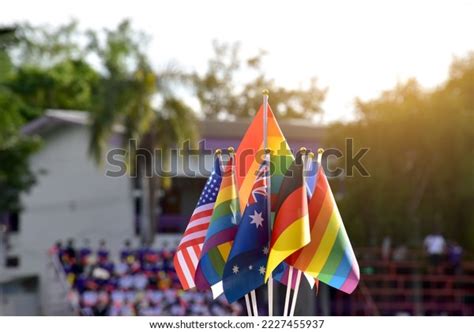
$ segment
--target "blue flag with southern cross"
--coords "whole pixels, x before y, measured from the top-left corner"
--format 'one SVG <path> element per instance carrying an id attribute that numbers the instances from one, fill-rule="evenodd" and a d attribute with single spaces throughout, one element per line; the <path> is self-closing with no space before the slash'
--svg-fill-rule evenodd
<path id="1" fill-rule="evenodd" d="M 227 261 L 224 268 L 223 279 L 223 287 L 226 298 L 231 303 L 241 298 L 246 294 L 264 284 L 264 280 L 265 270 L 267 262 L 269 239 L 267 184 L 269 173 L 269 166 L 268 161 L 263 161 L 259 169 L 246 207 L 242 217 Z"/>

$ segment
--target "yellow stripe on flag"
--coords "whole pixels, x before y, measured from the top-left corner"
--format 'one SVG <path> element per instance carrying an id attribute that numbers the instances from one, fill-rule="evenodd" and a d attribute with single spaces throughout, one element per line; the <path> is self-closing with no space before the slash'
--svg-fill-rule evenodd
<path id="1" fill-rule="evenodd" d="M 290 224 L 278 238 L 270 251 L 265 276 L 265 281 L 267 281 L 272 271 L 284 260 L 293 253 L 303 247 L 310 242 L 310 236 L 309 232 L 300 232 L 308 222 L 308 215 L 305 215 Z"/>
<path id="2" fill-rule="evenodd" d="M 315 254 L 314 258 L 311 261 L 305 272 L 309 274 L 314 277 L 318 277 L 317 276 L 324 266 L 331 252 L 332 248 L 334 244 L 342 221 L 340 216 L 336 208 L 331 215 L 330 220 Z"/>
<path id="3" fill-rule="evenodd" d="M 218 206 L 222 203 L 229 200 L 234 199 L 237 197 L 235 186 L 227 186 L 229 187 L 221 188 L 215 203 L 215 206 Z"/>
<path id="4" fill-rule="evenodd" d="M 224 261 L 227 261 L 228 257 L 230 253 L 231 247 L 231 243 L 233 242 L 227 242 L 220 245 L 218 245 L 218 249 Z"/>

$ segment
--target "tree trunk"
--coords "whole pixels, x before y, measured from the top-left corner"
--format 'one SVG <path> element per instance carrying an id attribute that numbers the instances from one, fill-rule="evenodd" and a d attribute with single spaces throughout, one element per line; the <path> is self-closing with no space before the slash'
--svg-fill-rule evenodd
<path id="1" fill-rule="evenodd" d="M 142 245 L 146 246 L 150 244 L 148 227 L 150 218 L 150 211 L 149 188 L 149 182 L 146 175 L 146 164 L 141 163 L 140 168 L 139 176 L 140 176 L 141 202 L 140 227 L 140 237 Z"/>
<path id="2" fill-rule="evenodd" d="M 157 227 L 159 219 L 159 200 L 158 202 L 159 194 L 161 180 L 158 176 L 153 176 L 148 178 L 148 196 L 149 202 L 148 206 L 149 210 L 148 216 L 147 239 L 147 245 L 152 246 L 154 242 L 157 231 Z"/>

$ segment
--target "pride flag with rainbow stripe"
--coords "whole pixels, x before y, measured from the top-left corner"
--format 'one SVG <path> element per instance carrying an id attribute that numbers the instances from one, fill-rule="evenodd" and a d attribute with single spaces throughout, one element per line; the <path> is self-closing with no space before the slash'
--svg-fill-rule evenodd
<path id="1" fill-rule="evenodd" d="M 240 211 L 243 213 L 249 199 L 258 171 L 259 167 L 263 160 L 264 154 L 264 133 L 263 129 L 264 123 L 264 111 L 262 105 L 246 132 L 236 152 L 236 176 L 240 202 Z M 277 195 L 286 172 L 294 160 L 294 157 L 284 136 L 269 105 L 268 104 L 267 115 L 267 148 L 271 149 L 271 206 L 274 207 Z"/>
<path id="2" fill-rule="evenodd" d="M 314 192 L 309 202 L 309 215 L 311 235 L 311 242 L 288 258 L 287 262 L 296 268 L 301 270 L 323 282 L 346 293 L 352 293 L 358 284 L 360 277 L 359 266 L 354 253 L 327 179 L 323 169 L 323 167 L 319 167 L 316 176 L 315 187 Z"/>
<path id="3" fill-rule="evenodd" d="M 232 153 L 228 162 L 225 167 L 219 192 L 215 202 L 214 209 L 206 235 L 203 246 L 199 262 L 194 277 L 197 288 L 203 290 L 208 289 L 222 280 L 223 273 L 225 264 L 228 258 L 240 219 L 240 211 L 234 172 L 234 157 Z"/>

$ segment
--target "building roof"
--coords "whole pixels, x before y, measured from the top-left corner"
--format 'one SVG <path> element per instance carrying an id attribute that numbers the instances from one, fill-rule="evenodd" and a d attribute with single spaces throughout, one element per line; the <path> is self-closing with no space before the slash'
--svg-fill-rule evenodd
<path id="1" fill-rule="evenodd" d="M 46 111 L 44 115 L 32 121 L 23 127 L 22 133 L 29 135 L 40 134 L 66 124 L 75 125 L 88 125 L 90 120 L 88 112 L 72 110 L 59 110 L 51 109 Z M 244 134 L 252 119 L 240 119 L 233 121 L 209 120 L 200 120 L 198 125 L 200 134 L 203 138 L 217 138 L 240 139 Z M 320 141 L 323 133 L 323 127 L 317 125 L 305 120 L 281 120 L 279 123 L 281 128 L 288 140 L 295 141 L 304 141 L 311 140 Z M 123 128 L 116 125 L 115 132 L 122 132 Z"/>
<path id="2" fill-rule="evenodd" d="M 66 124 L 87 125 L 89 124 L 89 117 L 87 112 L 70 110 L 46 110 L 44 115 L 30 122 L 23 127 L 22 132 L 28 135 L 40 134 L 46 131 L 53 129 L 58 126 Z"/>
<path id="3" fill-rule="evenodd" d="M 70 110 L 65 110 L 49 109 L 45 111 L 44 115 L 30 122 L 23 127 L 22 132 L 25 134 L 30 135 L 41 134 L 50 130 L 54 130 L 56 127 L 66 125 L 78 125 L 85 126 L 90 124 L 90 117 L 88 112 L 84 111 Z M 123 131 L 123 127 L 119 125 L 114 126 L 114 131 L 119 133 Z"/>

